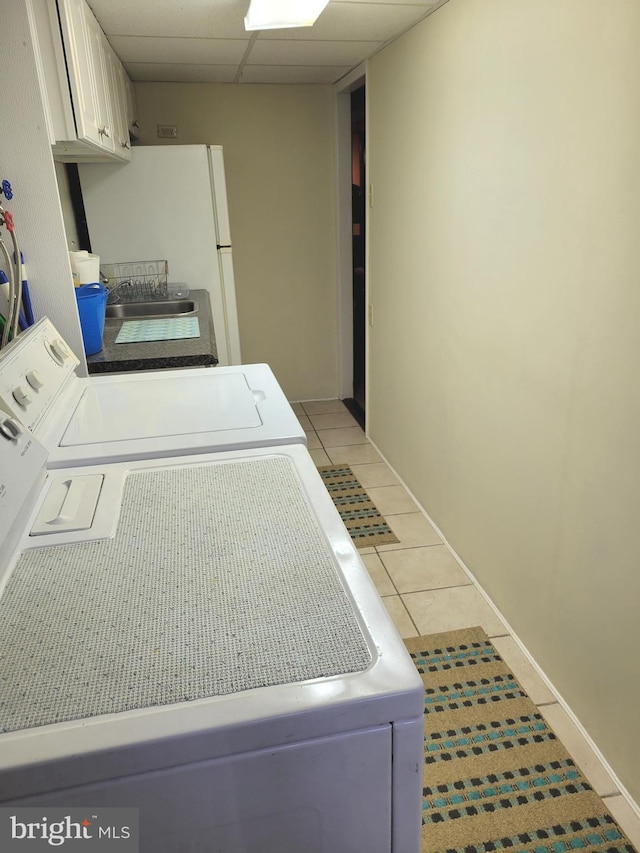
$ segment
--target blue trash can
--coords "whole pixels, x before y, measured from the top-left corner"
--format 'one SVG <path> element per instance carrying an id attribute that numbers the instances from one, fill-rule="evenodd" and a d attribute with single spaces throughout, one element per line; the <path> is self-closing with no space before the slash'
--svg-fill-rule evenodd
<path id="1" fill-rule="evenodd" d="M 102 346 L 108 290 L 102 284 L 92 283 L 77 287 L 75 291 L 85 351 L 86 355 L 91 355 L 100 351 Z"/>

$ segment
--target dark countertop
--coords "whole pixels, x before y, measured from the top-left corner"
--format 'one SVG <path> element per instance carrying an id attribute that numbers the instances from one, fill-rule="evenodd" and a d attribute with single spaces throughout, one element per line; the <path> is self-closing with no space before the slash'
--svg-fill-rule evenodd
<path id="1" fill-rule="evenodd" d="M 218 363 L 217 352 L 208 291 L 204 290 L 192 290 L 187 297 L 197 303 L 200 334 L 200 338 L 121 344 L 116 344 L 115 340 L 125 319 L 106 318 L 105 323 L 102 351 L 86 357 L 89 374 L 205 366 L 212 366 Z"/>

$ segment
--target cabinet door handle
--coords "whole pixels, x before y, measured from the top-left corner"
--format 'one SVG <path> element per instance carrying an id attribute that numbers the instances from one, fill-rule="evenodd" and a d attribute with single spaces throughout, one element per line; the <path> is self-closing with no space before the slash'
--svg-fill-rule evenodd
<path id="1" fill-rule="evenodd" d="M 110 131 L 109 127 L 105 125 L 98 130 L 100 136 L 104 136 L 108 138 L 110 138 Z"/>
<path id="2" fill-rule="evenodd" d="M 125 149 L 129 149 L 130 148 L 130 144 L 128 141 L 125 141 L 121 142 L 121 147 Z"/>

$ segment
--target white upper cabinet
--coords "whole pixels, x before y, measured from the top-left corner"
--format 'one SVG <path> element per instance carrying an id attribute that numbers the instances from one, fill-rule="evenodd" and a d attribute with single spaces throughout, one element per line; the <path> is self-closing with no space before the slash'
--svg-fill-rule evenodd
<path id="1" fill-rule="evenodd" d="M 127 122 L 130 138 L 136 140 L 139 134 L 139 128 L 136 105 L 134 88 L 131 80 L 122 66 L 122 76 L 126 99 L 126 108 Z"/>
<path id="2" fill-rule="evenodd" d="M 108 82 L 108 87 L 111 94 L 111 114 L 113 131 L 114 151 L 119 157 L 129 160 L 131 156 L 131 149 L 127 105 L 127 92 L 125 86 L 125 80 L 128 76 L 118 58 L 103 35 L 103 46 Z"/>
<path id="3" fill-rule="evenodd" d="M 91 69 L 93 78 L 93 90 L 95 102 L 95 114 L 99 143 L 102 149 L 111 153 L 116 153 L 114 134 L 114 111 L 112 103 L 114 93 L 110 84 L 110 76 L 106 54 L 108 45 L 104 34 L 93 14 L 82 0 L 59 0 L 59 7 L 66 4 L 83 6 L 87 33 L 89 40 Z M 95 129 L 91 128 L 90 133 L 92 138 Z"/>
<path id="4" fill-rule="evenodd" d="M 94 15 L 84 0 L 30 0 L 33 8 L 43 72 L 45 95 L 51 117 L 54 138 L 53 151 L 55 159 L 69 162 L 129 160 L 131 156 L 129 130 L 129 116 L 133 109 L 129 101 L 131 83 L 120 61 L 113 51 Z"/>
<path id="5" fill-rule="evenodd" d="M 62 0 L 58 5 L 62 30 L 65 34 L 64 47 L 73 107 L 78 139 L 100 146 L 101 142 L 98 128 L 100 119 L 98 115 L 96 87 L 95 60 L 95 46 L 89 26 L 89 16 L 85 12 L 85 0 Z"/>

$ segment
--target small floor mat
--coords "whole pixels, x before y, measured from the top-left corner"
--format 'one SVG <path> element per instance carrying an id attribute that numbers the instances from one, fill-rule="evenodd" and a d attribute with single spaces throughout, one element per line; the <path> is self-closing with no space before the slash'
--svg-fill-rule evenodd
<path id="1" fill-rule="evenodd" d="M 199 322 L 197 317 L 174 317 L 142 320 L 125 321 L 122 326 L 115 340 L 115 344 L 198 338 L 200 337 Z"/>
<path id="2" fill-rule="evenodd" d="M 358 481 L 350 467 L 345 465 L 321 466 L 318 470 L 337 509 L 355 544 L 359 548 L 400 542 L 371 500 L 366 491 Z"/>
<path id="3" fill-rule="evenodd" d="M 572 758 L 523 689 L 480 626 L 462 630 L 404 640 L 424 684 L 424 736 L 422 834 L 421 853 L 567 853 L 578 850 L 600 853 L 636 853 L 635 849 Z"/>

